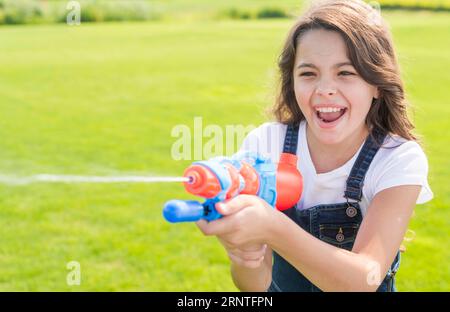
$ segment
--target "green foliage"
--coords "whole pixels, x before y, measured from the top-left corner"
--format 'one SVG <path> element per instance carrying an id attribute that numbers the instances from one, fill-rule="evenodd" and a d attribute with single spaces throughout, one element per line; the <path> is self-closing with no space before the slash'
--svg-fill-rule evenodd
<path id="1" fill-rule="evenodd" d="M 26 24 L 39 22 L 43 19 L 44 13 L 41 6 L 36 1 L 18 0 L 6 0 L 0 3 L 0 24 Z"/>
<path id="2" fill-rule="evenodd" d="M 151 2 L 143 0 L 135 0 L 131 1 L 123 0 L 114 1 L 100 0 L 79 0 L 80 8 L 81 22 L 128 21 L 135 21 L 154 20 L 160 18 L 159 14 L 152 7 Z M 0 24 L 23 24 L 53 22 L 66 22 L 69 11 L 66 7 L 68 1 L 51 1 L 47 2 L 35 0 L 1 0 L 0 5 Z"/>
<path id="3" fill-rule="evenodd" d="M 250 19 L 252 18 L 252 14 L 250 11 L 238 9 L 238 8 L 233 7 L 225 10 L 220 11 L 218 15 L 219 18 L 239 19 Z"/>
<path id="4" fill-rule="evenodd" d="M 256 16 L 260 19 L 271 18 L 285 18 L 288 16 L 284 10 L 280 8 L 272 7 L 270 8 L 263 8 L 260 10 L 258 12 Z"/>
<path id="5" fill-rule="evenodd" d="M 265 7 L 255 10 L 245 9 L 234 7 L 223 10 L 221 10 L 217 16 L 220 18 L 239 19 L 250 19 L 255 18 L 259 19 L 280 18 L 287 18 L 288 16 L 283 8 L 273 7 Z"/>
<path id="6" fill-rule="evenodd" d="M 80 13 L 81 13 L 81 22 L 100 22 L 104 21 L 104 17 L 105 13 L 104 12 L 101 8 L 100 6 L 92 4 L 88 4 L 84 6 L 83 6 Z"/>
<path id="7" fill-rule="evenodd" d="M 158 15 L 153 11 L 149 3 L 143 1 L 137 2 L 130 6 L 130 2 L 124 2 L 114 3 L 110 1 L 105 4 L 104 10 L 105 12 L 105 21 L 143 21 L 153 19 L 157 19 Z"/>
<path id="8" fill-rule="evenodd" d="M 194 0 L 113 0 L 79 0 L 81 7 L 81 22 L 139 21 L 170 19 L 176 20 L 181 19 L 232 19 L 279 18 L 299 15 L 304 4 L 305 0 L 286 0 L 282 1 L 270 0 L 232 0 L 226 1 Z M 68 11 L 66 7 L 68 1 L 62 0 L 50 0 L 46 1 L 34 0 L 0 0 L 0 24 L 18 24 L 66 22 Z M 450 0 L 386 0 L 374 1 L 366 0 L 370 2 L 380 3 L 382 10 L 417 10 L 450 11 Z"/>
<path id="9" fill-rule="evenodd" d="M 413 10 L 422 10 L 443 11 L 450 11 L 450 1 L 446 0 L 380 0 L 378 1 L 380 4 L 382 9 Z M 369 2 L 371 1 L 366 1 Z"/>

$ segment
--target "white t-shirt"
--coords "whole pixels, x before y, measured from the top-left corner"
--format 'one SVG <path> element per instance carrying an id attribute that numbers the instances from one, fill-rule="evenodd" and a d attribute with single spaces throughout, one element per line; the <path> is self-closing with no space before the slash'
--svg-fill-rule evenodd
<path id="1" fill-rule="evenodd" d="M 425 203 L 434 197 L 427 180 L 428 170 L 428 162 L 426 156 L 418 143 L 410 141 L 395 135 L 386 137 L 383 147 L 378 150 L 366 174 L 362 191 L 363 195 L 360 206 L 364 217 L 371 201 L 378 192 L 391 187 L 402 185 L 421 185 L 422 188 L 416 204 Z M 297 205 L 298 209 L 305 209 L 321 204 L 332 204 L 345 202 L 344 193 L 348 176 L 364 143 L 350 160 L 341 167 L 325 173 L 317 174 L 309 153 L 306 135 L 306 120 L 300 123 L 297 151 L 298 161 L 297 166 L 303 177 L 303 194 Z M 269 157 L 273 162 L 278 163 L 282 150 L 287 126 L 276 122 L 269 122 L 263 124 L 249 133 L 242 145 L 240 150 L 250 150 Z M 398 146 L 394 148 L 383 148 L 384 146 L 389 147 Z"/>

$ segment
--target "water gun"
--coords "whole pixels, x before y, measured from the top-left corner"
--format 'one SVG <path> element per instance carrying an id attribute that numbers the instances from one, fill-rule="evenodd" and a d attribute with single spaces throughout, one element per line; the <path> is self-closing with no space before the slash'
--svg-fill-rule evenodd
<path id="1" fill-rule="evenodd" d="M 165 203 L 163 213 L 166 220 L 172 223 L 197 221 L 203 219 L 211 222 L 223 216 L 214 208 L 216 203 L 232 198 L 240 194 L 255 195 L 263 199 L 270 205 L 281 211 L 291 208 L 299 201 L 303 188 L 303 178 L 297 168 L 297 155 L 282 152 L 278 166 L 268 158 L 253 152 L 244 151 L 229 157 L 216 157 L 206 161 L 195 162 L 183 172 L 188 181 L 184 183 L 185 190 L 189 193 L 207 199 L 203 203 L 193 200 L 171 200 Z"/>

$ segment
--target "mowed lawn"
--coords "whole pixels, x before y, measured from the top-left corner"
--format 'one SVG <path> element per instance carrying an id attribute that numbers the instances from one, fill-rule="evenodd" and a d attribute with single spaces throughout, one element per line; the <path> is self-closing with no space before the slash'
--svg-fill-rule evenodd
<path id="1" fill-rule="evenodd" d="M 292 21 L 252 21 L 201 21 L 189 23 L 164 22 L 109 24 L 84 24 L 78 27 L 60 25 L 0 27 L 0 174 L 20 176 L 39 173 L 101 175 L 129 174 L 180 175 L 190 161 L 173 161 L 170 148 L 177 138 L 171 137 L 171 128 L 182 123 L 192 128 L 194 117 L 203 117 L 203 125 L 257 125 L 267 120 L 264 110 L 273 100 L 276 72 L 276 59 Z M 179 184 L 151 184 L 71 185 L 36 184 L 16 187 L 0 185 L 0 291 L 236 291 L 231 280 L 227 255 L 215 238 L 202 236 L 194 224 L 167 224 L 161 213 L 164 202 L 173 198 L 190 198 Z M 415 106 L 414 118 L 418 132 L 424 136 L 424 146 L 430 162 L 430 182 L 436 197 L 432 202 L 418 206 L 410 227 L 415 233 L 414 241 L 408 242 L 398 277 L 399 291 L 450 291 L 449 258 L 450 154 L 448 129 L 450 109 L 446 92 L 449 84 L 450 14 L 414 13 L 392 13 L 386 16 L 391 23 L 410 100 Z M 81 286 L 67 286 L 67 263 L 73 259 L 81 264 Z"/>

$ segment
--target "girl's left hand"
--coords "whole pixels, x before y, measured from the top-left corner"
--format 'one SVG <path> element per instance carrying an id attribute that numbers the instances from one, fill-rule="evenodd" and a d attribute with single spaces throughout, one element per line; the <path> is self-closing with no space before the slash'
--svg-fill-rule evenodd
<path id="1" fill-rule="evenodd" d="M 224 203 L 217 203 L 215 207 L 224 217 L 209 223 L 205 220 L 201 220 L 195 223 L 205 235 L 216 235 L 228 245 L 233 248 L 240 248 L 251 245 L 265 243 L 267 240 L 268 227 L 273 219 L 273 215 L 276 210 L 265 201 L 254 195 L 239 195 Z"/>

